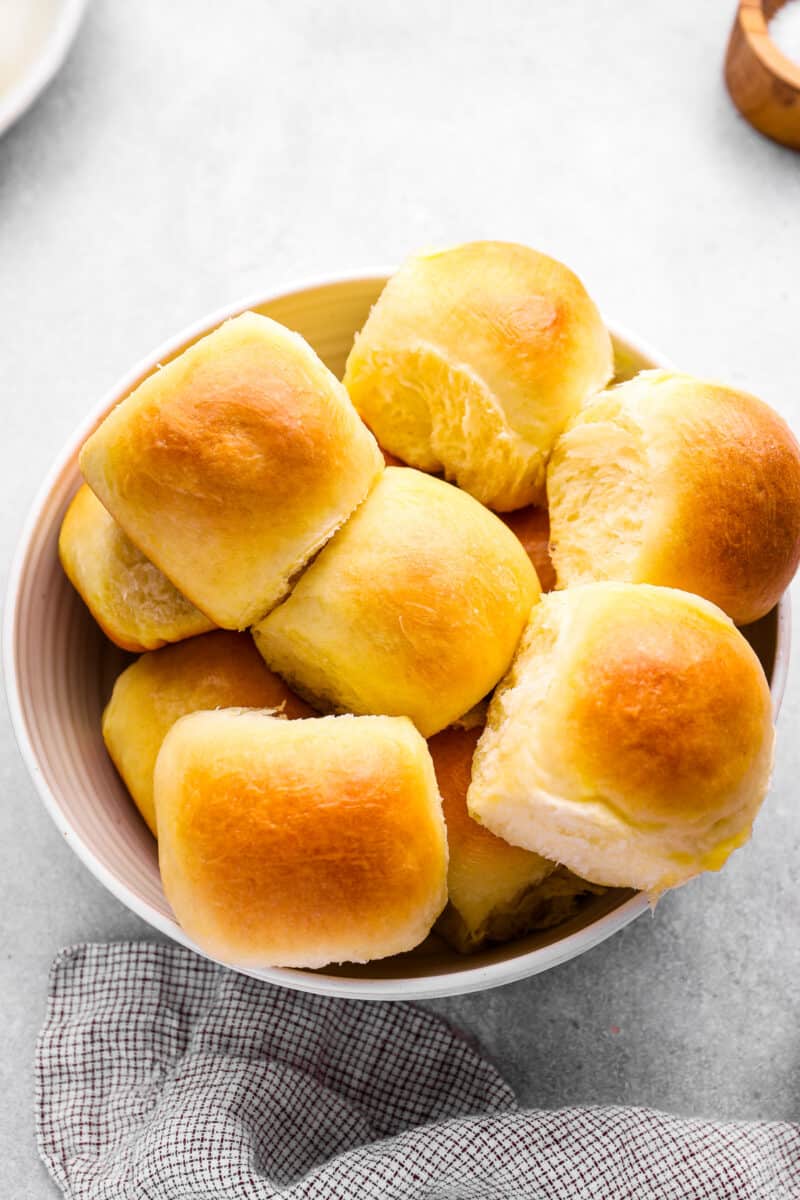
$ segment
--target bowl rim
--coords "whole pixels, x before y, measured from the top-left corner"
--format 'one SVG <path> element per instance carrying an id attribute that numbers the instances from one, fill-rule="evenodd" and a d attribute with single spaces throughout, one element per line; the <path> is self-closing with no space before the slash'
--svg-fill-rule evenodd
<path id="1" fill-rule="evenodd" d="M 23 74 L 0 100 L 0 137 L 30 108 L 60 70 L 75 38 L 86 11 L 88 0 L 61 0 L 59 11 L 55 13 L 49 29 L 36 54 Z"/>
<path id="2" fill-rule="evenodd" d="M 10 716 L 19 750 L 45 808 L 71 849 L 106 889 L 147 924 L 200 955 L 237 972 L 295 990 L 336 997 L 381 1000 L 429 999 L 486 990 L 535 975 L 576 957 L 612 936 L 649 908 L 648 896 L 640 892 L 583 928 L 545 946 L 487 965 L 421 976 L 368 979 L 331 975 L 294 968 L 273 967 L 256 970 L 233 965 L 208 955 L 188 938 L 175 920 L 158 912 L 117 878 L 71 826 L 39 766 L 23 713 L 16 650 L 16 631 L 20 618 L 20 593 L 33 535 L 55 484 L 104 414 L 162 361 L 236 314 L 317 289 L 351 283 L 384 283 L 395 268 L 387 268 L 305 278 L 277 290 L 251 294 L 191 323 L 143 358 L 108 389 L 68 439 L 38 488 L 19 535 L 8 577 L 2 635 L 3 669 Z M 778 603 L 775 657 L 771 685 L 773 714 L 777 718 L 786 685 L 791 635 L 791 607 L 788 589 Z M 606 321 L 611 336 L 660 367 L 669 369 L 673 366 L 663 354 L 623 326 Z"/>

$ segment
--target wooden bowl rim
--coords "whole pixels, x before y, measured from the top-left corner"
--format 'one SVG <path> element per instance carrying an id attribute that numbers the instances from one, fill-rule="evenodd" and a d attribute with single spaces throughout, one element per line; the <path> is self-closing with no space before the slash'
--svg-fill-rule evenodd
<path id="1" fill-rule="evenodd" d="M 740 0 L 737 18 L 742 34 L 753 53 L 771 75 L 800 94 L 800 65 L 785 54 L 773 40 L 769 32 L 769 21 L 788 0 L 780 0 L 767 17 L 765 10 L 765 0 Z"/>

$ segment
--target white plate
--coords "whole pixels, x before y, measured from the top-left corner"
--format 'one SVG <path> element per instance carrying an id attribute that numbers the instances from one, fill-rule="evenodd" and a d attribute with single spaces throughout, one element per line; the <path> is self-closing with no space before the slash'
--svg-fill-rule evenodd
<path id="1" fill-rule="evenodd" d="M 33 103 L 59 70 L 76 35 L 88 0 L 0 0 L 0 136 L 4 133 Z"/>

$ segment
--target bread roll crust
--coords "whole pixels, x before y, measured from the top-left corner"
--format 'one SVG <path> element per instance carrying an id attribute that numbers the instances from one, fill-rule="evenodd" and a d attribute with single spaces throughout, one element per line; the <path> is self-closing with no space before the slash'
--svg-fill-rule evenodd
<path id="1" fill-rule="evenodd" d="M 191 604 L 130 540 L 85 483 L 70 503 L 61 526 L 58 545 L 60 561 L 67 576 L 106 635 L 124 650 L 139 653 L 206 632 L 214 628 L 213 622 Z"/>
<path id="2" fill-rule="evenodd" d="M 384 466 L 375 440 L 359 419 L 343 388 L 300 336 L 251 311 L 228 321 L 145 380 L 109 414 L 83 447 L 80 460 L 85 479 L 135 544 L 217 625 L 240 630 L 265 614 L 286 593 L 290 580 L 362 501 Z"/>
<path id="3" fill-rule="evenodd" d="M 600 582 L 545 596 L 534 612 L 511 671 L 493 697 L 486 729 L 475 755 L 468 805 L 471 814 L 500 836 L 557 861 L 597 884 L 640 888 L 656 895 L 706 869 L 719 869 L 732 851 L 746 841 L 768 785 L 773 745 L 770 694 L 760 663 L 744 638 L 720 610 L 698 597 L 672 589 Z"/>
<path id="4" fill-rule="evenodd" d="M 506 515 L 501 518 L 522 544 L 536 571 L 542 591 L 546 592 L 554 589 L 556 585 L 556 577 L 549 551 L 549 541 L 550 529 L 547 509 L 533 506 L 528 506 Z"/>
<path id="5" fill-rule="evenodd" d="M 424 939 L 446 901 L 447 842 L 436 781 L 426 744 L 406 718 L 332 716 L 295 722 L 279 721 L 264 713 L 228 711 L 196 713 L 180 720 L 165 738 L 156 766 L 155 786 L 159 828 L 159 860 L 165 892 L 183 928 L 207 954 L 244 967 L 274 965 L 313 968 L 340 961 L 363 962 L 409 950 Z"/>
<path id="6" fill-rule="evenodd" d="M 234 707 L 269 708 L 288 720 L 315 715 L 312 709 L 289 690 L 283 681 L 267 668 L 248 634 L 217 631 L 142 656 L 119 675 L 102 717 L 102 733 L 109 753 L 151 832 L 158 836 L 153 793 L 153 773 L 158 752 L 168 730 L 181 717 L 197 710 Z"/>
<path id="7" fill-rule="evenodd" d="M 604 578 L 674 587 L 700 594 L 722 608 L 738 624 L 747 624 L 765 615 L 779 600 L 800 562 L 800 448 L 782 418 L 756 398 L 720 385 L 665 371 L 650 371 L 595 398 L 573 421 L 558 441 L 548 471 L 552 555 L 561 588 Z"/>
<path id="8" fill-rule="evenodd" d="M 370 496 L 300 578 L 289 598 L 253 630 L 256 643 L 268 663 L 298 692 L 339 711 L 408 715 L 426 737 L 458 719 L 488 693 L 507 669 L 530 610 L 540 591 L 535 572 L 520 543 L 500 520 L 465 493 L 437 479 L 408 468 L 387 468 Z"/>
<path id="9" fill-rule="evenodd" d="M 493 241 L 467 243 L 442 252 L 413 256 L 389 281 L 355 342 L 343 380 L 358 410 L 386 449 L 414 468 L 441 472 L 490 507 L 502 512 L 544 501 L 545 465 L 556 437 L 587 396 L 605 385 L 614 373 L 611 341 L 596 308 L 577 277 L 562 264 L 522 245 Z"/>
<path id="10" fill-rule="evenodd" d="M 447 728 L 429 740 L 429 747 L 442 800 L 449 846 L 448 891 L 449 905 L 458 916 L 458 949 L 464 950 L 477 948 L 490 934 L 491 921 L 497 910 L 510 909 L 517 903 L 520 894 L 540 883 L 552 873 L 556 865 L 536 854 L 511 845 L 493 834 L 469 816 L 466 805 L 466 797 L 471 775 L 472 757 L 481 733 L 481 728 L 469 729 Z M 451 921 L 444 932 L 452 934 Z"/>

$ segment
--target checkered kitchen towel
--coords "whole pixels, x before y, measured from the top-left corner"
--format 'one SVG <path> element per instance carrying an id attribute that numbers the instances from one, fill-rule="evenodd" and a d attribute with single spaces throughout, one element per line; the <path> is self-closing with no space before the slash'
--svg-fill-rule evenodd
<path id="1" fill-rule="evenodd" d="M 82 945 L 61 952 L 52 968 L 47 1018 L 37 1048 L 37 1127 L 41 1157 L 66 1196 L 90 1200 L 360 1200 L 417 1197 L 427 1200 L 584 1200 L 800 1199 L 800 1127 L 774 1123 L 716 1123 L 680 1120 L 647 1110 L 615 1108 L 520 1111 L 508 1086 L 486 1060 L 438 1018 L 412 1006 L 332 1000 L 285 991 L 223 970 L 178 947 L 146 944 Z"/>

